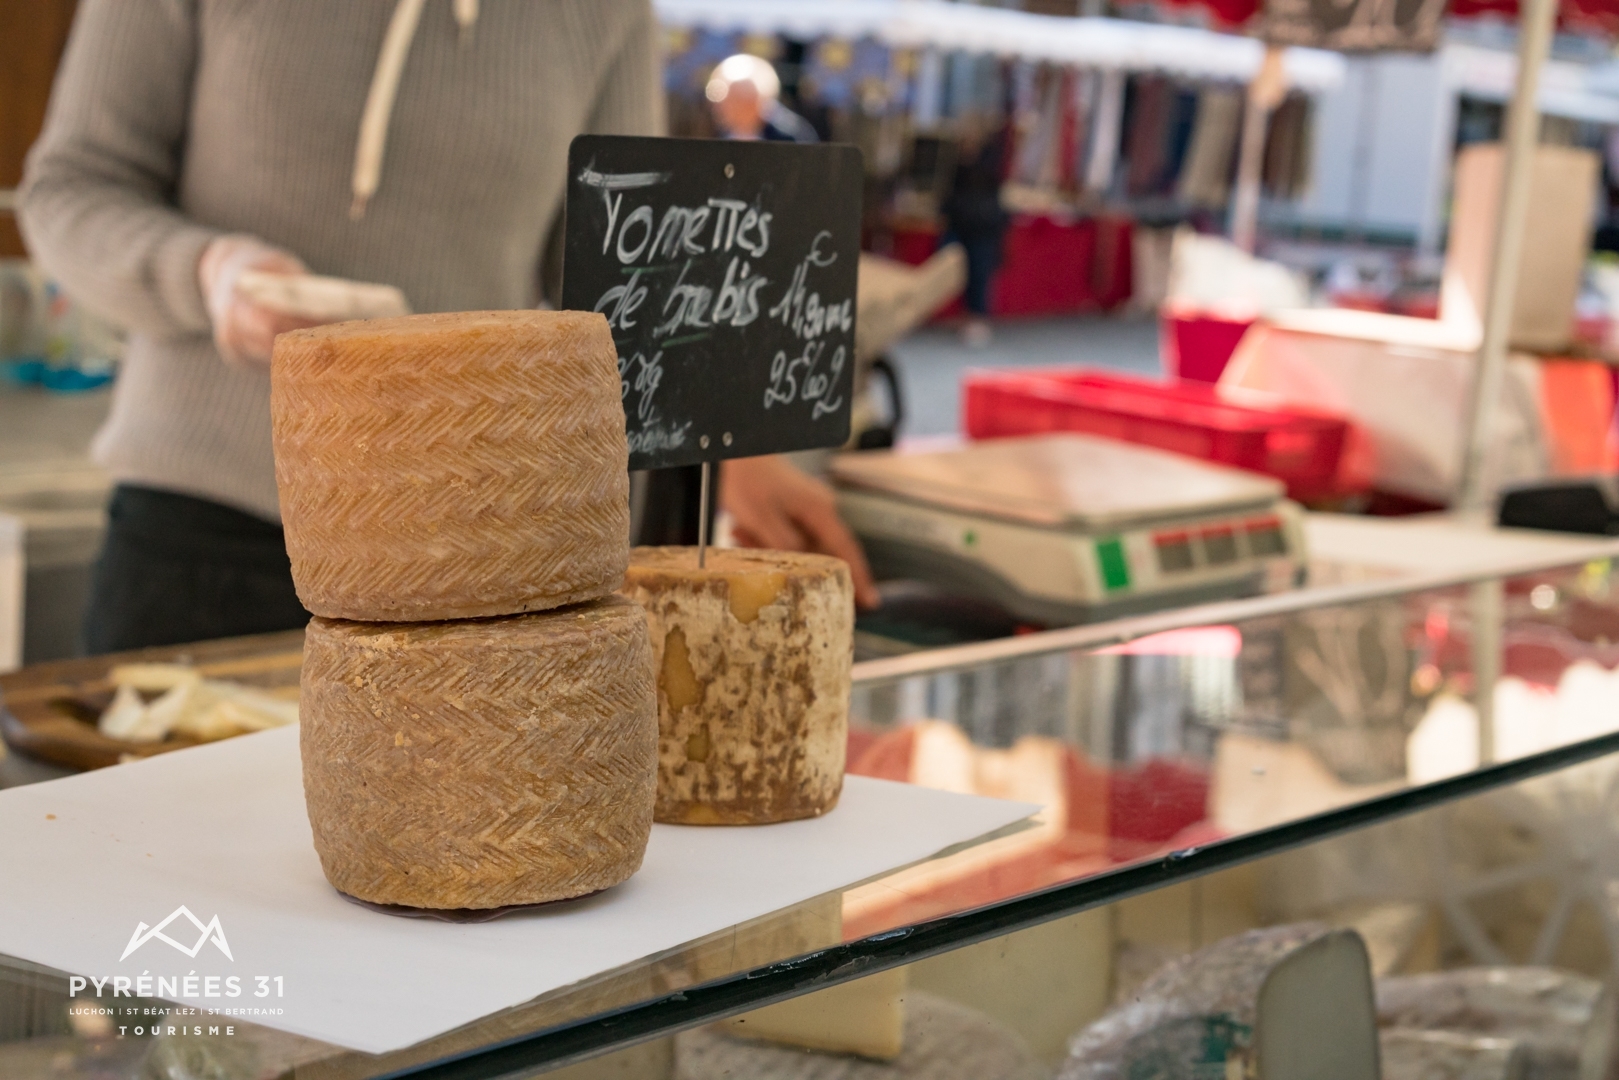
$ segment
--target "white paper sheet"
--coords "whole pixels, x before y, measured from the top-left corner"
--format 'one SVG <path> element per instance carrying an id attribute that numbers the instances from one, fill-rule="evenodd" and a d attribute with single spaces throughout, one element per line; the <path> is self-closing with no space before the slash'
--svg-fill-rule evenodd
<path id="1" fill-rule="evenodd" d="M 169 994 L 155 982 L 147 993 L 200 1008 L 281 1010 L 242 1019 L 358 1050 L 379 1053 L 401 1048 L 551 991 L 909 863 L 1024 819 L 1038 807 L 849 776 L 838 809 L 819 819 L 752 828 L 655 826 L 644 867 L 631 881 L 592 898 L 515 914 L 485 924 L 453 924 L 379 914 L 346 901 L 327 885 L 313 850 L 302 790 L 295 727 L 258 734 L 0 794 L 0 952 L 88 977 L 197 977 Z M 198 922 L 179 916 L 162 931 L 184 949 L 155 937 L 136 946 L 138 924 L 157 927 L 183 904 Z M 216 1025 L 229 1019 L 204 1012 L 190 1022 Z M 105 982 L 102 1001 L 109 1005 L 116 983 Z M 233 975 L 241 995 L 226 996 Z M 93 984 L 80 994 L 95 1004 Z"/>

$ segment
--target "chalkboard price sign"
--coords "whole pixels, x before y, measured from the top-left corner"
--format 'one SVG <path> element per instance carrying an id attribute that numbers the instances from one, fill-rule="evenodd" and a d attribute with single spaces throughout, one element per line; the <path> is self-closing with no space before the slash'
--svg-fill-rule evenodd
<path id="1" fill-rule="evenodd" d="M 609 320 L 618 352 L 633 470 L 842 444 L 848 438 L 854 373 L 855 311 L 863 166 L 858 150 L 846 146 L 585 135 L 572 141 L 565 232 L 563 301 L 566 308 L 602 312 Z"/>

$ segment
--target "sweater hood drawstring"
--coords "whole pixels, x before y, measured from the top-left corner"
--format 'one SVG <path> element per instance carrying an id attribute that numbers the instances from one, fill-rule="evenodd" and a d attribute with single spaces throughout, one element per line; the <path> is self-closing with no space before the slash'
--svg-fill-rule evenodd
<path id="1" fill-rule="evenodd" d="M 359 129 L 352 180 L 351 218 L 357 220 L 363 216 L 368 202 L 378 189 L 388 129 L 405 60 L 415 35 L 426 0 L 398 0 L 386 32 L 368 93 Z M 478 17 L 480 0 L 452 0 L 452 9 L 463 43 Z"/>

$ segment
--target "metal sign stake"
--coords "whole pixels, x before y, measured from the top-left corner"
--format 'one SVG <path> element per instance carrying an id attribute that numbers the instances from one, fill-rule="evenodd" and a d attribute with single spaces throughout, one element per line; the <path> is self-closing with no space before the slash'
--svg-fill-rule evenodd
<path id="1" fill-rule="evenodd" d="M 1557 15 L 1557 0 L 1527 0 L 1521 5 L 1517 75 L 1506 123 L 1502 192 L 1483 319 L 1483 333 L 1464 418 L 1462 458 L 1455 508 L 1464 519 L 1489 522 L 1494 498 L 1488 473 L 1495 412 L 1504 384 L 1520 258 L 1526 242 L 1525 234 L 1540 121 L 1538 98 L 1542 70 L 1549 55 Z"/>
<path id="2" fill-rule="evenodd" d="M 698 569 L 704 569 L 706 565 L 706 550 L 709 538 L 710 502 L 712 463 L 704 460 L 701 464 L 698 534 Z"/>

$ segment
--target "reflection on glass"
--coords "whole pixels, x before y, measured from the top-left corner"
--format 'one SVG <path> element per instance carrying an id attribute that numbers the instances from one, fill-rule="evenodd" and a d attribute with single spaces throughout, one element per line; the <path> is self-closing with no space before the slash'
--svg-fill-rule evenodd
<path id="1" fill-rule="evenodd" d="M 1161 633 L 1109 648 L 1043 653 L 857 687 L 849 770 L 861 774 L 1044 804 L 1036 829 L 905 871 L 847 894 L 845 905 L 846 940 L 1022 895 L 1165 854 L 1268 828 L 1476 769 L 1619 730 L 1619 605 L 1612 596 L 1612 567 L 1603 562 L 1493 584 L 1495 601 L 1481 606 L 1477 586 L 1437 590 Z M 1497 676 L 1482 718 L 1475 687 L 1481 647 Z"/>
<path id="2" fill-rule="evenodd" d="M 1619 730 L 1619 600 L 1606 562 L 1508 580 L 1379 597 L 1169 631 L 1102 648 L 1054 648 L 1037 635 L 1008 657 L 966 663 L 946 657 L 920 675 L 860 682 L 854 693 L 848 767 L 859 774 L 1034 802 L 1046 807 L 1029 827 L 791 908 L 562 990 L 397 1054 L 374 1058 L 243 1025 L 264 1062 L 320 1060 L 323 1076 L 363 1078 L 388 1074 L 631 1009 L 655 1032 L 659 999 L 766 969 L 837 946 L 910 948 L 894 929 L 978 910 L 1151 861 L 1179 873 L 1165 855 L 1255 833 L 1500 762 Z M 989 942 L 915 964 L 913 987 L 970 987 L 985 980 L 975 949 L 1037 968 L 1060 940 L 1065 971 L 1087 973 L 1085 1009 L 1031 990 L 1018 999 L 1029 1039 L 1049 1062 L 1078 1024 L 1170 956 L 1262 922 L 1328 917 L 1362 930 L 1382 971 L 1422 962 L 1553 962 L 1587 970 L 1619 952 L 1611 882 L 1619 881 L 1619 851 L 1609 838 L 1619 814 L 1619 762 L 1602 759 L 1123 902 L 1099 923 L 1084 911 L 1024 932 L 1025 947 Z M 0 957 L 0 1076 L 22 1061 L 59 1061 L 112 1074 L 149 1051 L 68 1022 L 65 975 Z M 596 1027 L 583 1048 L 611 1046 L 628 1027 Z M 1086 904 L 1116 897 L 1108 881 Z M 258 1075 L 223 1063 L 218 1076 Z M 947 924 L 969 934 L 974 916 Z"/>

